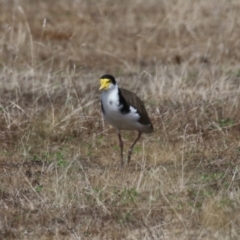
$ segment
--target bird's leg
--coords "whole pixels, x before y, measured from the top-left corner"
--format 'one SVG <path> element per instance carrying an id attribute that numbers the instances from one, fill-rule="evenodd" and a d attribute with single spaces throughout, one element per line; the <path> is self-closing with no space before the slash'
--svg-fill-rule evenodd
<path id="1" fill-rule="evenodd" d="M 142 132 L 140 131 L 138 131 L 138 135 L 136 139 L 130 148 L 129 147 L 128 154 L 128 165 L 130 163 L 132 150 L 135 145 L 140 138 L 142 134 Z"/>
<path id="2" fill-rule="evenodd" d="M 118 132 L 119 144 L 120 149 L 121 153 L 120 152 L 121 158 L 121 166 L 123 167 L 124 162 L 123 161 L 123 143 L 120 132 Z"/>

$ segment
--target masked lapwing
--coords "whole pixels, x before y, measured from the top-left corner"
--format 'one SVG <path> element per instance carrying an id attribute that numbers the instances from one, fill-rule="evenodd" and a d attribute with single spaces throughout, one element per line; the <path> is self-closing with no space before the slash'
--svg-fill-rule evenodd
<path id="1" fill-rule="evenodd" d="M 135 145 L 140 138 L 143 133 L 153 133 L 153 126 L 143 103 L 139 97 L 134 93 L 123 88 L 119 88 L 116 82 L 114 77 L 111 75 L 103 75 L 100 79 L 100 90 L 102 90 L 101 99 L 101 107 L 103 115 L 105 120 L 117 130 L 119 140 L 119 144 L 121 152 L 121 164 L 123 167 L 123 142 L 121 136 L 121 130 L 138 131 L 138 135 L 136 139 L 131 146 L 128 151 L 128 163 L 130 162 L 132 150 Z"/>

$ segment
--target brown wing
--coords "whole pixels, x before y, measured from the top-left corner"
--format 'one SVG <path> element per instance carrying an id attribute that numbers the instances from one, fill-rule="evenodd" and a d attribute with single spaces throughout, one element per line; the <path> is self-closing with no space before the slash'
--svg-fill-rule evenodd
<path id="1" fill-rule="evenodd" d="M 127 104 L 135 108 L 140 116 L 139 122 L 144 125 L 148 125 L 150 124 L 152 129 L 152 124 L 147 112 L 145 108 L 144 104 L 140 98 L 134 93 L 125 89 L 121 88 L 119 89 L 124 99 L 126 100 Z"/>

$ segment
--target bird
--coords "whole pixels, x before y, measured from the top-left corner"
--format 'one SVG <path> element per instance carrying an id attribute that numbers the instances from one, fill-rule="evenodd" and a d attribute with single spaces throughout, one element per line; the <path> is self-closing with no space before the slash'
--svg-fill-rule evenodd
<path id="1" fill-rule="evenodd" d="M 117 131 L 119 142 L 121 162 L 122 168 L 124 164 L 123 157 L 123 143 L 121 135 L 121 130 L 134 131 L 138 131 L 138 135 L 137 137 L 130 147 L 128 151 L 128 156 L 127 163 L 130 163 L 132 151 L 135 145 L 141 137 L 142 133 L 152 133 L 154 129 L 143 102 L 135 93 L 123 88 L 119 88 L 117 83 L 114 77 L 110 74 L 106 74 L 100 77 L 100 86 L 99 90 L 101 91 L 101 108 L 103 116 L 106 122 L 113 126 Z"/>

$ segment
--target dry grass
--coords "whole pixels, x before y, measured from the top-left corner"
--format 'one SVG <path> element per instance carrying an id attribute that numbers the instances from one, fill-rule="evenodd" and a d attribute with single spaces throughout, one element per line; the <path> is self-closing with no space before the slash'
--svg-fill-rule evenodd
<path id="1" fill-rule="evenodd" d="M 239 139 L 240 121 L 240 65 L 240 31 L 240 1 L 199 1 L 174 0 L 149 1 L 135 0 L 118 2 L 109 0 L 95 1 L 32 1 L 28 0 L 10 1 L 0 2 L 0 205 L 0 239 L 217 239 L 237 239 L 240 234 L 240 143 Z M 155 128 L 154 134 L 144 136 L 136 147 L 129 166 L 122 170 L 118 168 L 120 162 L 117 136 L 114 130 L 102 121 L 99 104 L 98 78 L 107 71 L 116 76 L 120 85 L 135 91 L 144 100 Z M 125 146 L 129 146 L 135 137 L 131 132 L 124 132 Z"/>

